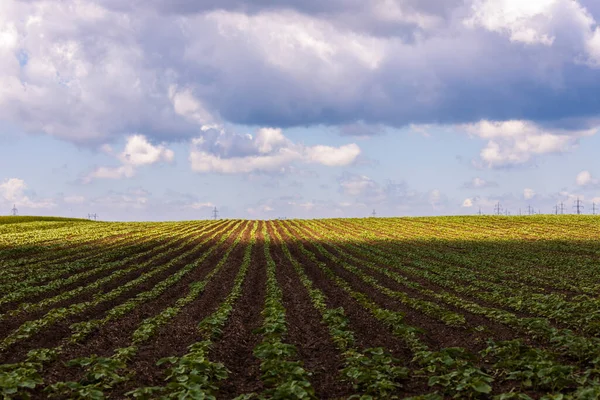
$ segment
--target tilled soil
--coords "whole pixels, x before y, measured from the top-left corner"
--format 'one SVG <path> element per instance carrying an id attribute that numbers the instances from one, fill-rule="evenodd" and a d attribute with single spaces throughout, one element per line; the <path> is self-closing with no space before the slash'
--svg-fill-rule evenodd
<path id="1" fill-rule="evenodd" d="M 190 253 L 181 261 L 164 271 L 159 273 L 142 283 L 121 294 L 115 299 L 101 303 L 88 309 L 83 313 L 71 316 L 63 320 L 45 327 L 42 331 L 25 340 L 18 342 L 3 353 L 0 353 L 0 362 L 18 362 L 29 350 L 39 348 L 50 348 L 56 346 L 60 340 L 71 334 L 70 325 L 79 322 L 101 317 L 105 312 L 142 292 L 150 289 L 167 277 L 181 268 L 203 252 L 211 243 L 207 243 L 194 253 Z M 197 239 L 186 245 L 175 254 L 153 254 L 146 256 L 150 259 L 156 256 L 151 265 L 140 270 L 132 272 L 116 281 L 112 281 L 92 293 L 86 293 L 68 300 L 68 304 L 74 304 L 91 300 L 94 293 L 106 293 L 121 286 L 125 283 L 136 278 L 149 271 L 166 263 L 182 254 L 190 252 L 198 243 L 202 239 Z M 21 315 L 15 318 L 16 322 L 9 320 L 3 324 L 4 329 L 14 327 L 32 319 L 30 315 Z M 66 306 L 60 304 L 52 308 Z M 38 318 L 44 316 L 36 312 Z M 3 337 L 11 331 L 4 332 Z"/>
<path id="2" fill-rule="evenodd" d="M 313 307 L 309 295 L 292 266 L 282 251 L 280 242 L 273 235 L 273 225 L 269 224 L 268 229 L 272 242 L 271 250 L 273 258 L 277 266 L 276 275 L 283 292 L 283 304 L 286 310 L 286 321 L 288 329 L 285 342 L 295 345 L 298 351 L 299 358 L 304 364 L 305 369 L 309 371 L 312 375 L 310 379 L 318 398 L 345 398 L 353 394 L 352 387 L 340 379 L 340 370 L 344 367 L 342 357 L 335 345 L 331 340 L 327 327 L 322 323 L 320 313 Z"/>
<path id="3" fill-rule="evenodd" d="M 202 312 L 209 312 L 218 305 L 225 295 L 227 285 L 231 286 L 241 259 L 239 246 L 230 255 L 222 270 L 214 276 L 205 290 L 193 304 L 182 309 L 178 317 L 171 321 L 156 334 L 149 343 L 143 344 L 135 360 L 131 363 L 130 368 L 136 375 L 136 382 L 150 386 L 161 383 L 163 371 L 153 368 L 157 360 L 165 356 L 184 354 L 186 346 L 194 342 L 189 336 L 194 337 L 195 329 Z M 62 359 L 68 360 L 94 354 L 105 357 L 110 357 L 115 349 L 130 345 L 131 335 L 143 320 L 159 313 L 166 308 L 172 306 L 180 297 L 184 297 L 189 291 L 189 285 L 203 279 L 222 258 L 227 249 L 244 230 L 246 223 L 240 223 L 232 233 L 227 232 L 223 234 L 231 236 L 200 265 L 189 273 L 180 281 L 169 288 L 157 298 L 142 304 L 118 320 L 109 322 L 80 343 L 67 346 L 61 355 Z M 67 368 L 61 363 L 55 363 L 47 369 L 48 384 L 58 381 L 78 380 L 80 372 L 72 368 Z M 203 304 L 198 309 L 198 304 Z M 155 372 L 153 376 L 150 372 Z M 191 308 L 195 305 L 196 309 Z"/>
<path id="4" fill-rule="evenodd" d="M 256 244 L 252 250 L 252 260 L 242 287 L 242 293 L 223 331 L 221 338 L 215 342 L 209 355 L 211 360 L 217 360 L 223 363 L 230 372 L 228 379 L 222 383 L 217 397 L 225 399 L 233 398 L 244 393 L 259 392 L 263 387 L 261 380 L 260 361 L 253 355 L 253 349 L 261 340 L 261 336 L 253 331 L 260 327 L 264 319 L 261 313 L 264 307 L 266 288 L 266 262 L 264 254 L 264 243 L 261 231 L 263 222 L 261 221 L 256 232 L 257 240 Z"/>
<path id="5" fill-rule="evenodd" d="M 232 399 L 239 395 L 262 392 L 266 388 L 261 379 L 260 361 L 252 352 L 264 338 L 255 330 L 263 325 L 267 276 L 262 229 L 265 224 L 271 238 L 270 251 L 276 266 L 276 279 L 282 291 L 287 330 L 281 340 L 296 347 L 296 358 L 310 375 L 309 379 L 319 399 L 346 399 L 357 392 L 341 372 L 345 365 L 344 356 L 334 343 L 320 313 L 314 306 L 293 265 L 284 252 L 282 238 L 294 259 L 298 261 L 316 289 L 323 291 L 327 308 L 343 308 L 355 339 L 356 351 L 380 346 L 399 360 L 397 364 L 410 368 L 413 379 L 405 381 L 396 394 L 400 397 L 429 393 L 436 389 L 428 387 L 428 373 L 416 373 L 420 368 L 407 344 L 336 283 L 323 269 L 323 264 L 350 287 L 381 308 L 402 313 L 406 324 L 420 329 L 419 337 L 432 351 L 452 347 L 462 347 L 475 355 L 473 364 L 491 373 L 491 367 L 477 353 L 488 345 L 487 340 L 501 341 L 518 338 L 531 347 L 548 350 L 548 344 L 531 338 L 507 326 L 440 301 L 433 296 L 394 280 L 381 272 L 388 269 L 436 293 L 444 291 L 486 307 L 503 308 L 459 293 L 402 269 L 376 263 L 380 269 L 370 269 L 362 261 L 372 260 L 369 256 L 339 243 L 340 251 L 323 239 L 327 234 L 302 223 L 259 221 L 249 267 L 238 298 L 219 338 L 215 340 L 207 356 L 212 362 L 222 362 L 229 372 L 227 379 L 219 382 L 218 399 Z M 104 317 L 109 310 L 148 290 L 196 260 L 218 241 L 218 237 L 192 251 L 207 235 L 202 225 L 188 235 L 195 240 L 173 254 L 151 252 L 118 268 L 152 260 L 152 264 L 106 284 L 97 290 L 84 293 L 36 312 L 24 313 L 0 322 L 0 338 L 5 337 L 25 322 L 41 317 L 50 310 L 93 299 L 94 293 L 105 293 L 117 288 L 153 269 L 164 265 L 180 254 L 187 254 L 180 262 L 117 297 L 46 327 L 31 337 L 18 342 L 0 354 L 0 365 L 22 361 L 30 349 L 61 347 L 60 359 L 46 363 L 41 373 L 45 382 L 29 393 L 36 399 L 47 398 L 43 388 L 55 382 L 81 381 L 85 371 L 78 367 L 68 367 L 63 363 L 72 359 L 94 355 L 109 357 L 118 349 L 130 345 L 132 335 L 145 319 L 158 315 L 189 293 L 190 285 L 206 278 L 238 237 L 242 239 L 217 274 L 213 276 L 202 293 L 150 337 L 127 363 L 128 380 L 105 392 L 106 398 L 127 398 L 126 393 L 137 388 L 166 384 L 167 366 L 156 365 L 161 358 L 186 354 L 190 345 L 204 339 L 197 330 L 198 323 L 218 309 L 232 289 L 250 239 L 251 221 L 243 221 L 220 234 L 228 237 L 213 253 L 176 283 L 155 298 L 139 304 L 128 313 L 100 327 L 78 343 L 69 343 L 70 324 Z M 430 301 L 465 317 L 465 326 L 449 326 L 431 313 L 427 314 L 366 282 L 339 262 L 320 253 L 316 243 L 340 260 L 348 263 L 383 287 L 419 300 Z M 28 298 L 27 302 L 35 302 L 93 282 L 112 273 L 111 269 L 51 292 Z M 361 241 L 381 249 L 392 257 L 403 256 L 386 242 L 370 238 Z M 520 383 L 496 378 L 493 395 L 519 388 Z M 466 252 L 464 243 L 449 243 L 443 250 L 462 254 Z M 585 362 L 556 356 L 561 363 L 581 367 Z M 352 236 L 360 241 L 359 224 L 343 223 L 354 230 Z M 168 239 L 171 249 L 186 240 L 180 237 Z M 1 310 L 18 307 L 19 303 L 5 305 Z M 316 261 L 301 250 L 301 245 L 312 254 Z M 51 255 L 44 253 L 39 259 L 52 260 Z M 105 241 L 107 245 L 121 236 L 117 235 Z M 520 317 L 535 316 L 522 312 L 515 312 Z M 535 399 L 541 395 L 531 390 L 529 394 Z M 293 238 L 285 231 L 284 226 L 292 232 Z"/>

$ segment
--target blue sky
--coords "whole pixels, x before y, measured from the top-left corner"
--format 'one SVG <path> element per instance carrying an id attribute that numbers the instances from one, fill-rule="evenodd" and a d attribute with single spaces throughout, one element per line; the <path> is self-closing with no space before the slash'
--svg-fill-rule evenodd
<path id="1" fill-rule="evenodd" d="M 492 212 L 496 202 L 513 215 L 532 207 L 547 214 L 561 201 L 570 212 L 575 198 L 583 199 L 586 213 L 600 203 L 600 171 L 597 153 L 600 148 L 600 7 L 594 0 L 439 0 L 313 1 L 287 0 L 275 6 L 263 1 L 197 1 L 35 0 L 24 2 L 10 0 L 0 3 L 0 214 L 8 214 L 14 203 L 23 215 L 85 216 L 95 212 L 104 220 L 161 220 L 209 218 L 215 205 L 228 218 L 358 217 L 370 215 L 373 209 L 381 216 L 475 214 Z"/>

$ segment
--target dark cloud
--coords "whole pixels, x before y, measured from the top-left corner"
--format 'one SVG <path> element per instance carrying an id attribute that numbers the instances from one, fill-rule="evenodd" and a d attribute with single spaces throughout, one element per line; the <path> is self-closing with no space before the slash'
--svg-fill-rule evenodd
<path id="1" fill-rule="evenodd" d="M 0 27 L 14 22 L 19 40 L 0 50 L 0 81 L 6 89 L 0 97 L 0 119 L 11 121 L 32 132 L 43 132 L 82 144 L 98 144 L 126 134 L 141 133 L 156 140 L 180 140 L 198 135 L 201 124 L 229 122 L 243 125 L 286 127 L 318 125 L 340 126 L 342 135 L 373 135 L 384 126 L 402 127 L 411 124 L 451 124 L 490 120 L 525 119 L 544 126 L 577 127 L 597 123 L 600 103 L 600 50 L 592 39 L 600 12 L 596 1 L 582 0 L 588 11 L 569 0 L 557 0 L 550 18 L 534 16 L 522 26 L 506 20 L 498 27 L 479 14 L 476 20 L 471 1 L 408 0 L 392 2 L 367 2 L 355 0 L 218 1 L 166 0 L 134 1 L 100 0 L 76 3 L 66 2 L 15 2 L 3 6 Z M 229 150 L 241 155 L 250 151 L 241 139 Z M 176 107 L 173 93 L 185 93 L 188 99 Z M 39 25 L 25 23 L 28 16 L 40 16 Z M 221 155 L 225 146 L 216 142 L 211 150 Z M 46 3 L 46 8 L 34 8 L 33 3 Z M 530 26 L 536 35 L 527 37 Z"/>

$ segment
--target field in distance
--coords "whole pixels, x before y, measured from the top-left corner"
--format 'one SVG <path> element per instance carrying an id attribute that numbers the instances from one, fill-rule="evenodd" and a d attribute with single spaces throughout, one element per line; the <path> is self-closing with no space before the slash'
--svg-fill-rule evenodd
<path id="1" fill-rule="evenodd" d="M 0 394 L 6 399 L 37 398 L 78 399 L 125 398 L 224 399 L 444 399 L 600 399 L 600 219 L 594 216 L 561 216 L 390 218 L 259 221 L 233 220 L 144 223 L 116 223 L 54 218 L 0 217 Z"/>

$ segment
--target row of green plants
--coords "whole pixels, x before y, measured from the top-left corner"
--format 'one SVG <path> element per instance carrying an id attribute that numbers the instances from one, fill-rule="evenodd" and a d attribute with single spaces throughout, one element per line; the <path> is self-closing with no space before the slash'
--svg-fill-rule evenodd
<path id="1" fill-rule="evenodd" d="M 567 330 L 558 330 L 549 326 L 547 320 L 531 318 L 519 318 L 511 313 L 495 309 L 488 309 L 479 305 L 444 292 L 427 290 L 429 295 L 447 303 L 463 308 L 470 312 L 476 313 L 518 329 L 524 334 L 531 335 L 539 339 L 546 339 L 549 345 L 554 351 L 556 355 L 569 358 L 573 361 L 583 361 L 584 368 L 579 368 L 578 382 L 587 386 L 578 387 L 573 396 L 580 396 L 576 393 L 585 393 L 596 390 L 597 382 L 589 379 L 597 377 L 598 351 L 600 343 L 596 339 L 582 338 Z M 381 269 L 386 272 L 384 265 L 392 265 L 392 257 L 379 257 Z M 409 286 L 418 289 L 420 285 L 415 282 L 411 282 L 402 276 L 402 281 Z M 576 367 L 561 365 L 555 368 L 572 369 Z M 582 381 L 580 377 L 584 377 L 588 380 Z M 531 351 L 540 352 L 539 348 Z M 388 270 L 388 276 L 394 277 L 394 274 L 390 275 Z"/>
<path id="2" fill-rule="evenodd" d="M 184 230 L 185 226 L 173 226 L 172 229 L 160 230 L 156 229 L 128 234 L 104 244 L 95 242 L 96 246 L 92 249 L 87 251 L 81 246 L 73 246 L 77 253 L 69 255 L 61 255 L 62 251 L 58 251 L 54 254 L 57 258 L 43 257 L 37 257 L 11 269 L 3 269 L 0 287 L 0 293 L 7 292 L 21 288 L 47 282 L 54 279 L 65 276 L 92 261 L 97 262 L 104 260 L 120 248 L 128 246 L 142 245 L 152 239 L 157 239 L 163 236 L 167 237 L 171 235 Z M 133 251 L 137 251 L 133 246 Z"/>
<path id="3" fill-rule="evenodd" d="M 274 235 L 286 258 L 291 264 L 308 293 L 312 304 L 321 316 L 322 321 L 328 329 L 331 339 L 341 353 L 344 361 L 344 368 L 339 372 L 340 378 L 350 383 L 356 393 L 350 398 L 397 398 L 396 392 L 401 389 L 409 374 L 409 370 L 402 364 L 401 360 L 394 357 L 382 347 L 359 349 L 356 343 L 355 336 L 349 325 L 349 321 L 342 307 L 332 308 L 327 305 L 328 300 L 326 295 L 320 289 L 316 288 L 313 282 L 306 273 L 303 266 L 291 253 L 285 241 L 282 237 L 274 223 Z"/>
<path id="4" fill-rule="evenodd" d="M 345 280 L 338 275 L 324 262 L 320 261 L 316 255 L 301 243 L 305 241 L 313 246 L 321 256 L 326 257 L 327 250 L 316 241 L 297 228 L 288 220 L 282 229 L 290 228 L 292 233 L 288 233 L 302 253 L 306 256 L 324 272 L 326 276 L 342 289 L 359 304 L 367 310 L 396 336 L 404 342 L 413 354 L 413 363 L 420 367 L 412 371 L 411 377 L 415 379 L 427 379 L 428 385 L 441 394 L 461 398 L 477 398 L 491 393 L 493 378 L 476 365 L 471 354 L 463 348 L 448 348 L 437 351 L 431 350 L 420 338 L 420 330 L 407 324 L 402 313 L 380 307 L 365 294 L 355 289 Z"/>
<path id="5" fill-rule="evenodd" d="M 121 228 L 125 230 L 132 229 L 124 225 L 120 226 L 88 223 L 84 224 L 63 223 L 59 224 L 44 222 L 37 222 L 25 232 L 5 233 L 0 235 L 0 261 L 9 261 L 18 258 L 24 261 L 33 257 L 37 257 L 41 255 L 48 255 L 55 251 L 60 251 L 66 249 L 73 238 L 75 243 L 80 240 L 97 239 L 112 235 L 112 232 L 119 231 Z"/>
<path id="6" fill-rule="evenodd" d="M 428 270 L 443 276 L 452 281 L 464 290 L 469 290 L 469 294 L 517 311 L 523 311 L 553 319 L 590 334 L 600 334 L 600 300 L 586 295 L 582 295 L 566 300 L 564 295 L 556 294 L 532 293 L 515 286 L 514 282 L 497 277 L 498 284 L 489 280 L 494 276 L 494 271 L 486 271 L 487 280 L 482 279 L 470 269 L 466 267 L 457 267 L 456 263 L 445 261 L 438 262 L 438 259 L 426 258 L 431 254 L 424 250 L 418 251 L 410 250 L 413 257 L 411 264 L 415 267 L 411 272 L 418 270 Z M 397 261 L 395 255 L 407 253 L 393 241 L 383 241 L 384 245 L 376 246 L 382 249 L 389 249 L 393 260 Z M 368 248 L 368 246 L 357 243 L 355 247 Z M 406 270 L 410 268 L 406 263 L 402 263 L 402 267 Z M 372 252 L 378 250 L 371 247 Z M 347 246 L 354 246 L 350 242 Z"/>
<path id="7" fill-rule="evenodd" d="M 112 230 L 107 226 L 101 226 L 100 229 L 89 229 L 85 231 L 76 232 L 67 230 L 61 231 L 54 230 L 53 233 L 56 237 L 55 242 L 60 245 L 53 245 L 44 251 L 37 253 L 33 252 L 16 257 L 12 257 L 7 259 L 0 258 L 0 263 L 3 267 L 3 271 L 9 272 L 18 272 L 22 269 L 18 267 L 36 265 L 40 267 L 42 263 L 49 264 L 54 264 L 80 258 L 82 253 L 97 252 L 99 248 L 109 246 L 115 243 L 126 241 L 130 237 L 137 236 L 145 231 L 141 226 L 132 226 L 128 227 L 125 225 Z"/>
<path id="8" fill-rule="evenodd" d="M 235 278 L 232 290 L 215 311 L 200 322 L 198 326 L 198 332 L 201 339 L 188 347 L 188 352 L 181 356 L 173 356 L 161 359 L 157 362 L 157 366 L 170 366 L 167 370 L 165 376 L 166 385 L 141 387 L 125 394 L 136 399 L 153 399 L 157 398 L 170 399 L 199 399 L 214 400 L 218 391 L 220 383 L 227 378 L 229 372 L 225 366 L 219 362 L 212 361 L 209 356 L 212 344 L 222 336 L 223 329 L 233 310 L 234 305 L 242 294 L 242 287 L 252 260 L 252 252 L 256 242 L 256 231 L 259 223 L 254 222 L 250 234 L 250 239 L 245 249 L 242 264 Z"/>
<path id="9" fill-rule="evenodd" d="M 137 260 L 142 260 L 149 255 L 157 253 L 173 245 L 173 238 L 188 237 L 190 233 L 197 234 L 205 233 L 190 229 L 179 232 L 150 233 L 147 238 L 126 246 L 120 246 L 113 249 L 109 249 L 91 262 L 87 260 L 75 261 L 67 264 L 56 270 L 50 270 L 41 274 L 37 274 L 28 281 L 24 281 L 20 284 L 20 288 L 14 288 L 0 299 L 0 305 L 14 302 L 60 289 L 65 286 L 74 284 L 89 277 L 105 272 L 110 272 L 121 268 L 128 263 L 133 263 Z M 19 309 L 28 311 L 32 307 L 41 303 L 20 303 L 18 308 L 8 315 L 14 315 Z M 83 285 L 72 290 L 73 296 L 85 290 Z M 42 281 L 48 281 L 48 283 L 36 286 L 31 284 L 31 280 Z M 50 301 L 48 304 L 52 304 L 49 298 L 43 301 Z"/>
<path id="10" fill-rule="evenodd" d="M 492 276 L 500 275 L 498 279 L 504 279 L 510 274 L 512 284 L 522 282 L 521 288 L 525 290 L 531 289 L 544 292 L 544 288 L 554 288 L 581 293 L 596 294 L 600 289 L 600 285 L 592 280 L 590 274 L 594 274 L 596 254 L 590 257 L 581 255 L 584 249 L 589 252 L 592 248 L 588 245 L 577 248 L 577 242 L 572 240 L 566 241 L 566 236 L 562 237 L 562 241 L 548 239 L 547 233 L 535 240 L 536 252 L 532 254 L 532 246 L 521 242 L 517 248 L 516 240 L 499 240 L 494 230 L 489 234 L 490 238 L 486 240 L 467 240 L 474 233 L 463 226 L 462 231 L 458 230 L 452 235 L 447 234 L 437 237 L 426 231 L 424 238 L 429 239 L 424 243 L 404 243 L 400 240 L 397 244 L 407 250 L 419 248 L 427 252 L 429 257 L 443 258 L 458 265 L 471 268 L 471 272 L 479 274 L 480 279 L 485 280 Z M 405 239 L 406 232 L 399 232 L 397 225 L 378 220 L 364 227 L 379 237 L 385 232 L 389 236 L 400 239 Z M 461 246 L 460 251 L 454 251 L 450 246 Z M 355 224 L 354 229 L 359 227 L 364 228 L 359 224 Z M 412 235 L 419 234 L 418 232 L 408 232 Z M 523 251 L 515 251 L 518 247 Z M 518 234 L 515 239 L 521 239 Z"/>
<path id="11" fill-rule="evenodd" d="M 246 394 L 240 397 L 246 399 L 254 398 L 280 400 L 293 399 L 315 399 L 314 389 L 309 381 L 310 373 L 304 369 L 302 362 L 297 360 L 297 350 L 295 346 L 284 341 L 287 333 L 286 316 L 286 311 L 283 305 L 283 294 L 277 280 L 276 273 L 277 267 L 271 255 L 270 248 L 271 242 L 266 224 L 262 224 L 262 232 L 264 247 L 264 254 L 266 261 L 266 293 L 264 307 L 261 313 L 264 319 L 263 325 L 254 332 L 262 335 L 262 341 L 254 348 L 253 353 L 260 361 L 261 379 L 265 386 L 265 390 L 260 393 L 254 393 Z"/>
<path id="12" fill-rule="evenodd" d="M 41 331 L 45 328 L 57 322 L 82 313 L 91 308 L 114 299 L 131 290 L 154 277 L 168 270 L 190 256 L 198 252 L 210 238 L 195 245 L 193 249 L 178 255 L 176 258 L 170 258 L 171 255 L 177 254 L 188 245 L 198 240 L 193 236 L 179 246 L 169 247 L 168 250 L 156 255 L 151 259 L 138 265 L 138 269 L 142 271 L 148 267 L 152 267 L 151 269 L 142 273 L 136 278 L 120 286 L 105 293 L 101 292 L 96 293 L 92 300 L 72 304 L 66 307 L 55 308 L 49 311 L 42 317 L 38 319 L 27 321 L 4 338 L 0 343 L 0 351 L 4 351 L 14 344 L 29 338 Z M 153 267 L 158 259 L 169 259 L 169 262 Z M 75 325 L 74 330 L 86 330 L 85 325 Z M 217 232 L 212 235 L 217 235 L 221 232 Z"/>
<path id="13" fill-rule="evenodd" d="M 216 244 L 209 249 L 198 259 L 193 262 L 196 267 L 206 260 L 209 255 L 218 247 L 222 245 L 230 236 L 235 235 L 235 239 L 215 266 L 206 275 L 202 280 L 191 283 L 186 295 L 181 297 L 171 306 L 164 309 L 159 313 L 143 320 L 132 334 L 128 345 L 114 350 L 112 357 L 101 357 L 96 355 L 70 360 L 68 365 L 78 367 L 84 371 L 83 377 L 78 381 L 57 382 L 49 386 L 46 390 L 52 397 L 85 398 L 85 394 L 93 390 L 97 396 L 106 396 L 105 392 L 130 379 L 130 375 L 127 371 L 129 361 L 133 359 L 142 345 L 154 336 L 160 328 L 165 326 L 182 311 L 184 307 L 192 303 L 203 293 L 205 288 L 221 270 L 226 263 L 232 251 L 237 247 L 247 227 L 243 227 L 241 233 L 232 229 L 228 235 L 223 235 Z M 89 379 L 100 366 L 108 371 L 100 376 Z M 71 337 L 72 341 L 82 339 L 76 334 Z M 150 301 L 149 292 L 146 301 Z M 172 280 L 171 277 L 162 282 Z M 159 288 L 158 284 L 153 291 Z"/>

